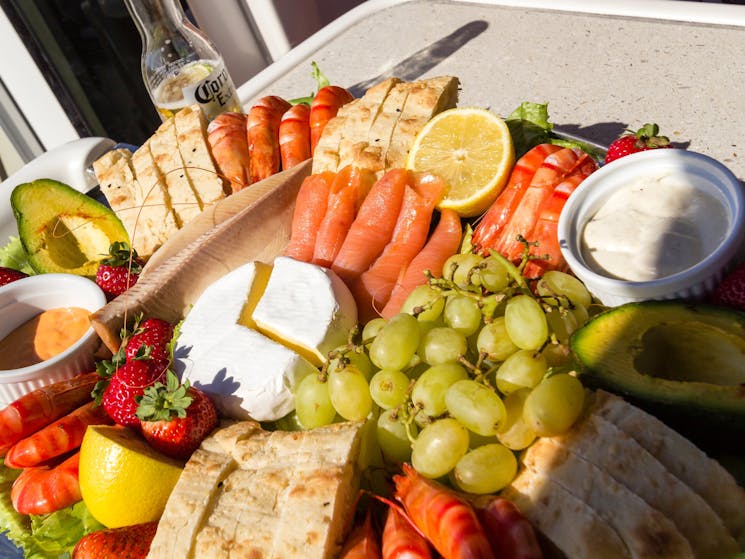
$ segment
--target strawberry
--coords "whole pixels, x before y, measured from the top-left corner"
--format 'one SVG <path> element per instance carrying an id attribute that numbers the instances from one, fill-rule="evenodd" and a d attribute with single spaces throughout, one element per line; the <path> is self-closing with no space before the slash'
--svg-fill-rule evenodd
<path id="1" fill-rule="evenodd" d="M 149 318 L 136 325 L 133 333 L 126 344 L 125 355 L 127 361 L 131 360 L 138 356 L 141 357 L 148 357 L 157 361 L 169 361 L 170 355 L 168 345 L 173 336 L 174 326 L 168 322 L 160 319 Z"/>
<path id="2" fill-rule="evenodd" d="M 672 148 L 668 137 L 658 135 L 660 129 L 656 124 L 648 123 L 635 132 L 629 130 L 610 144 L 605 159 L 606 164 L 612 161 L 630 154 L 651 149 L 666 148 Z"/>
<path id="3" fill-rule="evenodd" d="M 105 388 L 97 386 L 94 392 L 102 390 L 101 397 L 101 402 L 109 417 L 120 425 L 132 427 L 140 426 L 140 421 L 136 415 L 137 407 L 136 398 L 143 395 L 146 389 L 155 383 L 163 374 L 163 367 L 161 363 L 145 359 L 136 359 L 127 362 L 117 368 L 108 380 L 108 384 Z"/>
<path id="4" fill-rule="evenodd" d="M 18 270 L 11 268 L 4 267 L 0 267 L 0 287 L 7 284 L 18 280 L 27 277 L 27 274 Z"/>
<path id="5" fill-rule="evenodd" d="M 195 451 L 205 437 L 217 426 L 218 420 L 216 409 L 206 394 L 191 386 L 187 380 L 182 385 L 172 371 L 166 371 L 166 386 L 159 382 L 146 389 L 139 401 L 137 416 L 141 422 L 142 433 L 151 446 L 162 453 L 175 458 L 186 459 Z"/>
<path id="6" fill-rule="evenodd" d="M 713 304 L 730 307 L 740 310 L 745 311 L 745 263 L 727 275 L 719 285 L 712 295 L 710 300 Z"/>
<path id="7" fill-rule="evenodd" d="M 110 529 L 104 529 L 89 533 L 80 539 L 73 550 L 72 559 L 144 559 L 148 553 L 157 529 L 158 521 Z"/>
<path id="8" fill-rule="evenodd" d="M 136 283 L 142 270 L 143 262 L 137 255 L 135 250 L 131 250 L 126 243 L 117 241 L 111 244 L 108 257 L 101 260 L 96 275 L 95 281 L 110 300 L 125 292 Z"/>

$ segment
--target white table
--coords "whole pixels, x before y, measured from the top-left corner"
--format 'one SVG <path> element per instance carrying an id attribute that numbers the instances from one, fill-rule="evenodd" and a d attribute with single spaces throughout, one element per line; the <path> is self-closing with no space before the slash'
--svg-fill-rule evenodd
<path id="1" fill-rule="evenodd" d="M 289 98 L 310 94 L 315 85 L 310 76 L 311 61 L 316 61 L 331 81 L 350 88 L 359 96 L 366 86 L 391 75 L 408 79 L 447 74 L 459 76 L 462 86 L 459 105 L 487 106 L 504 117 L 523 101 L 548 102 L 551 118 L 558 130 L 583 136 L 605 146 L 626 128 L 636 129 L 646 122 L 656 122 L 675 144 L 716 157 L 730 167 L 742 182 L 745 176 L 745 6 L 666 0 L 589 0 L 583 1 L 525 0 L 470 2 L 447 0 L 369 0 L 309 38 L 238 89 L 245 105 L 261 95 L 274 94 Z"/>

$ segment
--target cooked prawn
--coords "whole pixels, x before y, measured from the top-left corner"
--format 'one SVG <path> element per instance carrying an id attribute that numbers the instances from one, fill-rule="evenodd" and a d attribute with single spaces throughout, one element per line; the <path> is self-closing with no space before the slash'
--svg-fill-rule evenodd
<path id="1" fill-rule="evenodd" d="M 472 242 L 476 251 L 486 255 L 491 248 L 495 248 L 501 233 L 511 217 L 528 187 L 536 172 L 548 155 L 562 149 L 558 146 L 549 144 L 540 144 L 527 152 L 517 161 L 512 171 L 507 185 L 499 195 L 497 199 L 487 211 L 475 229 L 472 238 Z"/>
<path id="2" fill-rule="evenodd" d="M 381 551 L 377 536 L 373 527 L 372 522 L 371 513 L 368 508 L 364 521 L 356 525 L 348 536 L 340 554 L 338 559 L 381 559 Z"/>
<path id="3" fill-rule="evenodd" d="M 577 148 L 563 148 L 553 153 L 548 155 L 536 172 L 518 205 L 501 234 L 496 250 L 508 259 L 516 261 L 521 258 L 524 246 L 517 237 L 521 236 L 527 238 L 534 228 L 537 218 L 537 212 L 543 203 L 551 194 L 556 185 L 569 175 L 589 157 L 586 153 Z"/>
<path id="4" fill-rule="evenodd" d="M 81 496 L 78 478 L 79 452 L 77 452 L 56 467 L 37 467 L 24 469 L 11 487 L 11 501 L 16 511 L 22 514 L 47 514 L 67 507 L 81 500 Z"/>
<path id="5" fill-rule="evenodd" d="M 113 422 L 101 405 L 91 401 L 31 435 L 21 440 L 12 446 L 5 457 L 5 465 L 12 468 L 21 468 L 32 467 L 67 453 L 79 447 L 88 425 L 112 424 Z"/>
<path id="6" fill-rule="evenodd" d="M 421 535 L 403 515 L 396 506 L 391 506 L 388 510 L 387 516 L 382 535 L 382 559 L 431 559 L 432 555 L 430 547 L 425 537 Z"/>
<path id="7" fill-rule="evenodd" d="M 410 518 L 439 553 L 446 559 L 494 559 L 494 555 L 484 531 L 471 505 L 452 491 L 434 481 L 422 477 L 411 465 L 403 464 L 404 475 L 393 476 L 396 488 L 395 496 L 403 505 L 406 512 Z"/>
<path id="8" fill-rule="evenodd" d="M 350 92 L 340 86 L 330 85 L 322 88 L 317 92 L 312 101 L 309 120 L 310 126 L 311 152 L 314 152 L 319 140 L 326 125 L 337 113 L 339 108 L 354 98 Z"/>
<path id="9" fill-rule="evenodd" d="M 232 192 L 236 192 L 246 187 L 249 183 L 250 162 L 246 130 L 247 114 L 226 112 L 219 115 L 209 123 L 207 130 L 210 149 L 220 173 L 230 181 Z"/>
<path id="10" fill-rule="evenodd" d="M 282 115 L 279 128 L 279 144 L 282 169 L 289 169 L 311 157 L 310 132 L 309 122 L 310 108 L 307 104 L 301 103 L 293 106 Z"/>
<path id="11" fill-rule="evenodd" d="M 250 184 L 264 179 L 280 171 L 281 159 L 279 145 L 279 128 L 282 116 L 291 106 L 288 102 L 278 96 L 267 96 L 258 100 L 249 111 L 247 119 L 246 131 L 250 163 L 249 178 Z"/>
<path id="12" fill-rule="evenodd" d="M 71 379 L 52 384 L 33 391 L 23 396 L 0 411 L 0 456 L 4 456 L 14 444 L 82 405 L 91 399 L 91 391 L 100 378 L 98 374 L 94 372 L 76 376 Z"/>
<path id="13" fill-rule="evenodd" d="M 498 496 L 489 496 L 475 504 L 476 513 L 482 525 L 496 557 L 504 557 L 512 559 L 542 559 L 543 555 L 533 526 L 511 501 Z"/>

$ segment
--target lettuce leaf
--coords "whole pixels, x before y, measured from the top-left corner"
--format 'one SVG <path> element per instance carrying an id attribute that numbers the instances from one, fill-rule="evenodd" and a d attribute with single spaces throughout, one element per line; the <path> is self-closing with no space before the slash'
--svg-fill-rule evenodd
<path id="1" fill-rule="evenodd" d="M 8 242 L 4 247 L 0 247 L 0 266 L 16 269 L 30 275 L 36 274 L 28 260 L 28 255 L 18 237 L 10 237 Z"/>
<path id="2" fill-rule="evenodd" d="M 76 543 L 84 534 L 105 528 L 94 519 L 82 501 L 59 511 L 45 515 L 21 515 L 14 510 L 10 497 L 10 487 L 20 472 L 0 465 L 0 532 L 17 545 L 23 548 L 26 559 L 65 559 L 69 558 Z"/>

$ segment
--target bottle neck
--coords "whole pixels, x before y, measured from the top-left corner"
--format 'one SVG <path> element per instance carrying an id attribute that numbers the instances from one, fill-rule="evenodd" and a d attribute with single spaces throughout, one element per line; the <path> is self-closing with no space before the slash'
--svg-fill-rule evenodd
<path id="1" fill-rule="evenodd" d="M 139 31 L 144 45 L 162 36 L 176 32 L 186 24 L 186 18 L 178 0 L 124 0 L 128 10 Z"/>

